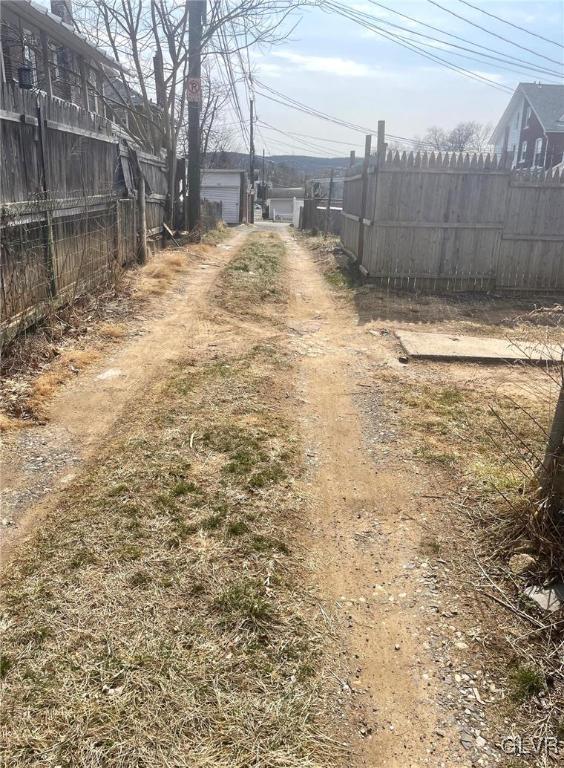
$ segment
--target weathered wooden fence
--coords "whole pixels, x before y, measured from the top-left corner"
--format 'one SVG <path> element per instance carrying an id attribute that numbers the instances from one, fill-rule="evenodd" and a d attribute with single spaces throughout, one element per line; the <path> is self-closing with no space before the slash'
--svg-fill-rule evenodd
<path id="1" fill-rule="evenodd" d="M 302 230 L 323 232 L 326 226 L 328 232 L 336 235 L 340 235 L 342 230 L 342 200 L 331 200 L 331 207 L 327 216 L 327 198 L 305 198 L 303 208 L 301 215 L 300 227 Z"/>
<path id="2" fill-rule="evenodd" d="M 362 272 L 373 280 L 391 287 L 427 290 L 564 291 L 564 178 L 556 172 L 511 172 L 495 157 L 478 155 L 381 153 L 371 158 L 367 169 L 355 166 L 348 171 L 345 180 L 342 241 L 345 250 L 356 259 Z"/>
<path id="3" fill-rule="evenodd" d="M 2 338 L 6 339 L 41 316 L 52 303 L 64 303 L 79 293 L 111 280 L 119 269 L 136 260 L 138 221 L 135 179 L 140 171 L 146 180 L 147 196 L 146 214 L 148 234 L 161 234 L 167 185 L 165 160 L 134 150 L 114 132 L 116 127 L 107 120 L 72 104 L 44 95 L 4 85 L 0 89 L 0 147 L 2 159 L 0 174 L 1 317 Z"/>

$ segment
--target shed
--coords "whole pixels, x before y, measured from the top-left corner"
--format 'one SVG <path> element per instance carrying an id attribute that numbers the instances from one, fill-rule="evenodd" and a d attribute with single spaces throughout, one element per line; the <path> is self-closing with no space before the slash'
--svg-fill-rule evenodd
<path id="1" fill-rule="evenodd" d="M 269 203 L 270 218 L 275 221 L 281 221 L 292 222 L 293 218 L 295 205 L 300 203 L 304 198 L 304 187 L 298 187 L 296 188 L 275 188 L 271 189 Z"/>
<path id="2" fill-rule="evenodd" d="M 222 204 L 223 219 L 226 224 L 238 224 L 243 222 L 247 219 L 246 200 L 247 196 L 246 183 L 246 175 L 244 171 L 232 169 L 207 169 L 202 172 L 201 187 L 201 195 L 203 199 Z"/>

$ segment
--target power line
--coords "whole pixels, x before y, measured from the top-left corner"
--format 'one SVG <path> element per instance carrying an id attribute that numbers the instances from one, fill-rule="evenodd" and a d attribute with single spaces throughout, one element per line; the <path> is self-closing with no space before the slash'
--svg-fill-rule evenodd
<path id="1" fill-rule="evenodd" d="M 237 85 L 231 64 L 230 56 L 222 52 L 220 56 L 223 62 L 228 81 L 227 85 L 229 98 L 234 110 L 234 115 L 238 118 L 241 135 L 245 144 L 249 141 L 247 122 L 243 114 L 240 103 L 238 94 Z M 223 42 L 225 47 L 225 52 L 229 49 L 225 30 L 220 28 L 219 33 L 223 38 Z"/>
<path id="2" fill-rule="evenodd" d="M 327 157 L 326 151 L 325 153 L 322 148 L 313 151 L 321 153 L 317 155 L 312 155 L 312 150 L 307 147 L 303 147 L 287 141 L 282 140 L 276 137 L 275 141 L 278 145 L 287 147 L 289 149 L 295 154 L 300 154 L 304 156 L 314 156 L 323 159 Z M 265 130 L 271 130 L 270 128 Z M 303 150 L 307 150 L 307 153 Z"/>
<path id="3" fill-rule="evenodd" d="M 451 32 L 448 32 L 428 23 L 415 18 L 409 15 L 396 10 L 376 0 L 367 0 L 371 5 L 380 8 L 398 16 L 404 18 L 421 26 L 432 30 L 444 36 L 464 42 L 491 53 L 493 52 L 491 48 Z M 537 69 L 541 70 L 540 66 L 519 58 L 507 53 L 503 53 L 504 57 Z M 389 23 L 382 19 L 377 19 L 383 23 Z"/>
<path id="4" fill-rule="evenodd" d="M 431 4 L 437 7 L 455 17 L 481 30 L 494 37 L 539 57 L 561 66 L 562 62 L 553 59 L 524 46 L 494 32 L 447 8 L 441 5 L 434 0 L 426 0 Z"/>
<path id="5" fill-rule="evenodd" d="M 321 141 L 332 144 L 346 146 L 350 149 L 352 142 L 332 139 L 327 138 L 319 136 L 292 131 L 287 132 L 293 136 L 313 139 L 316 141 Z M 361 144 L 357 144 L 356 147 L 361 148 Z"/>
<path id="6" fill-rule="evenodd" d="M 400 30 L 408 34 L 423 38 L 432 42 L 469 52 L 481 57 L 506 64 L 514 69 L 509 70 L 528 75 L 532 73 L 552 76 L 560 79 L 562 75 L 546 67 L 505 54 L 500 56 L 492 53 L 485 53 L 475 48 L 481 48 L 486 51 L 492 50 L 469 40 L 469 44 L 475 46 L 471 48 L 447 41 L 440 40 L 435 37 L 377 17 L 362 12 L 349 9 L 341 5 L 340 8 L 347 13 L 348 17 L 369 29 L 382 29 L 375 24 L 374 20 Z M 453 55 L 464 56 L 453 51 L 448 51 Z M 484 63 L 477 59 L 466 56 L 466 58 Z M 448 32 L 441 32 L 441 34 L 450 36 Z M 427 44 L 427 46 L 432 48 L 435 46 Z M 505 68 L 498 65 L 500 69 Z M 454 36 L 458 39 L 465 39 Z M 401 39 L 405 39 L 398 35 Z"/>
<path id="7" fill-rule="evenodd" d="M 285 136 L 297 142 L 306 148 L 313 149 L 320 152 L 324 153 L 326 155 L 328 151 L 328 148 L 314 144 L 313 142 L 309 142 L 302 139 L 298 138 L 296 134 L 277 128 L 269 124 L 264 121 L 260 121 L 262 125 L 268 129 Z"/>
<path id="8" fill-rule="evenodd" d="M 261 88 L 267 91 L 268 93 L 261 92 L 261 95 L 269 100 L 304 113 L 353 130 L 358 131 L 364 134 L 371 133 L 375 133 L 374 129 L 361 126 L 340 119 L 319 111 L 295 100 L 276 90 L 256 79 L 255 83 Z M 267 94 L 275 94 L 273 96 Z"/>
<path id="9" fill-rule="evenodd" d="M 324 1 L 323 6 L 328 8 L 364 27 L 370 29 L 380 36 L 391 40 L 403 47 L 415 51 L 425 58 L 439 63 L 443 66 L 458 72 L 471 79 L 485 83 L 492 87 L 507 93 L 513 93 L 513 90 L 477 73 L 471 71 L 452 63 L 445 59 L 434 54 L 428 53 L 413 42 L 408 42 L 403 38 L 393 33 L 385 31 L 375 25 L 368 25 L 355 17 L 354 13 L 343 7 L 335 3 Z"/>
<path id="10" fill-rule="evenodd" d="M 316 118 L 365 134 L 370 133 L 374 134 L 378 132 L 375 129 L 362 126 L 349 122 L 323 112 L 300 102 L 278 91 L 256 79 L 255 82 L 258 85 L 261 96 L 266 99 Z M 425 146 L 432 147 L 428 143 L 392 134 L 386 134 L 386 137 L 391 139 L 412 145 Z"/>
<path id="11" fill-rule="evenodd" d="M 564 45 L 558 42 L 545 37 L 541 35 L 500 17 L 488 11 L 465 0 L 460 0 L 458 1 L 488 16 L 519 30 L 544 41 L 552 44 L 564 49 Z"/>
<path id="12" fill-rule="evenodd" d="M 439 44 L 476 54 L 480 59 L 455 51 L 447 51 L 453 55 L 483 64 L 491 63 L 482 59 L 490 59 L 508 66 L 497 64 L 497 69 L 502 69 L 519 74 L 524 74 L 528 76 L 532 73 L 537 76 L 542 73 L 543 77 L 547 74 L 560 79 L 561 74 L 543 67 L 526 63 L 522 65 L 517 63 L 518 59 L 496 56 L 450 42 L 439 40 L 435 37 L 406 28 L 388 21 L 381 20 L 385 24 L 404 31 L 408 34 L 418 36 Z M 340 6 L 344 15 L 367 29 L 388 32 L 383 30 L 371 21 L 374 17 L 364 13 L 356 12 Z M 397 38 L 406 42 L 415 42 L 410 38 L 406 38 L 395 33 Z M 421 43 L 428 48 L 434 49 L 437 47 L 427 43 Z M 360 17 L 367 20 L 361 22 Z"/>

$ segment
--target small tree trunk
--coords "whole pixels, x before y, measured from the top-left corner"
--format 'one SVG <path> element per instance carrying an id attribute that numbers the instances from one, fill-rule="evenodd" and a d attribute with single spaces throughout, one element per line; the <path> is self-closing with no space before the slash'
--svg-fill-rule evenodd
<path id="1" fill-rule="evenodd" d="M 563 508 L 564 502 L 564 383 L 563 381 L 560 391 L 550 432 L 546 450 L 542 466 L 540 470 L 539 477 L 542 494 L 548 500 L 548 509 L 555 512 Z"/>

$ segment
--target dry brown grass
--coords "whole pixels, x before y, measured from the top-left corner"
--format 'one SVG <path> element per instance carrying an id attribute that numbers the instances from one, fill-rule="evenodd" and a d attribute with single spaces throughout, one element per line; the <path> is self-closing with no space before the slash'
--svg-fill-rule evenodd
<path id="1" fill-rule="evenodd" d="M 116 340 L 122 339 L 127 333 L 127 328 L 122 324 L 109 323 L 105 323 L 100 326 L 99 330 L 99 334 L 105 339 Z"/>
<path id="2" fill-rule="evenodd" d="M 51 366 L 49 370 L 41 374 L 32 382 L 30 394 L 28 398 L 28 410 L 41 420 L 46 417 L 45 409 L 48 402 L 59 388 L 77 374 L 100 358 L 100 351 L 93 349 L 71 349 L 63 351 Z"/>
<path id="3" fill-rule="evenodd" d="M 303 516 L 302 500 L 293 482 L 302 469 L 300 444 L 286 415 L 290 358 L 279 339 L 256 346 L 250 335 L 242 354 L 221 345 L 231 343 L 218 327 L 219 345 L 209 357 L 183 360 L 147 393 L 136 412 L 128 413 L 103 457 L 63 497 L 12 565 L 4 585 L 6 631 L 2 648 L 4 752 L 6 764 L 18 768 L 40 764 L 120 767 L 175 765 L 193 768 L 321 768 L 336 764 L 340 747 L 328 737 L 329 682 L 324 673 L 327 627 L 314 599 L 304 588 L 304 567 L 296 534 Z"/>
<path id="4" fill-rule="evenodd" d="M 26 425 L 21 420 L 11 417 L 5 414 L 0 412 L 0 432 L 6 432 L 19 429 L 24 427 Z"/>
<path id="5" fill-rule="evenodd" d="M 137 288 L 137 292 L 141 294 L 158 295 L 162 295 L 171 287 L 175 280 L 177 274 L 185 270 L 188 265 L 188 253 L 185 249 L 182 253 L 168 252 L 159 253 L 140 270 L 140 279 Z"/>

